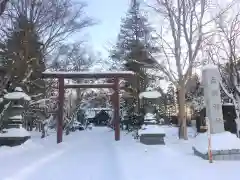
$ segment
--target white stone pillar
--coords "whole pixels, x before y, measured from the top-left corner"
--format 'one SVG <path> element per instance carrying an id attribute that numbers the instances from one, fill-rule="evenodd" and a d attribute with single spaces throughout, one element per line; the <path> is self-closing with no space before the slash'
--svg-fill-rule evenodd
<path id="1" fill-rule="evenodd" d="M 219 83 L 220 79 L 220 75 L 218 69 L 218 67 L 213 65 L 205 65 L 202 71 L 202 75 L 204 88 L 204 98 L 206 110 L 206 116 L 209 118 L 211 130 L 210 129 L 211 134 L 220 133 L 225 131 L 224 128 L 223 116 L 222 111 L 222 104 L 220 92 L 220 85 Z"/>

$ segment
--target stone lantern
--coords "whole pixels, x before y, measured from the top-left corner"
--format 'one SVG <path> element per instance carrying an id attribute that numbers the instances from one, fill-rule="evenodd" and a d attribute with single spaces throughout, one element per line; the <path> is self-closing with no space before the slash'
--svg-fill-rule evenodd
<path id="1" fill-rule="evenodd" d="M 157 123 L 157 119 L 155 113 L 155 108 L 154 104 L 156 104 L 156 100 L 160 97 L 161 97 L 161 94 L 157 91 L 155 91 L 151 88 L 147 88 L 146 91 L 139 94 L 139 99 L 143 100 L 143 99 L 145 100 L 144 107 L 145 114 L 144 119 L 144 124 L 155 124 Z"/>
<path id="2" fill-rule="evenodd" d="M 144 124 L 140 130 L 139 129 L 138 134 L 140 138 L 140 142 L 144 144 L 148 145 L 165 144 L 164 140 L 165 134 L 163 127 L 162 127 L 159 125 L 157 125 L 157 119 L 155 114 L 154 113 L 154 108 L 152 101 L 157 99 L 162 95 L 157 91 L 155 91 L 150 88 L 147 88 L 146 91 L 139 94 L 139 98 L 141 99 L 145 98 L 148 100 L 152 100 L 146 104 L 148 105 L 146 106 L 145 107 L 145 113 L 146 111 L 144 118 Z"/>
<path id="3" fill-rule="evenodd" d="M 23 92 L 22 88 L 18 87 L 16 87 L 14 91 L 15 92 L 8 93 L 4 95 L 4 100 L 7 101 L 7 105 L 6 112 L 7 116 L 5 116 L 3 124 L 4 129 L 2 130 L 2 134 L 0 134 L 0 145 L 8 145 L 10 146 L 19 145 L 23 143 L 28 139 L 30 138 L 30 135 L 27 130 L 24 129 L 22 125 L 23 125 L 23 117 L 22 115 L 24 111 L 24 107 L 23 107 L 26 102 L 31 100 L 31 99 L 27 94 Z"/>

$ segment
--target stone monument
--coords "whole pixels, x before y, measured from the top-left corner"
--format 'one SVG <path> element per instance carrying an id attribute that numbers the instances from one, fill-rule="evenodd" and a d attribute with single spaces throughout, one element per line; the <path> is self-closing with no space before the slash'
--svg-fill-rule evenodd
<path id="1" fill-rule="evenodd" d="M 195 139 L 195 143 L 192 148 L 194 152 L 194 154 L 204 159 L 208 159 L 209 148 L 211 151 L 213 160 L 240 160 L 240 141 L 235 134 L 231 134 L 230 132 L 226 132 L 224 128 L 224 123 L 223 118 L 221 98 L 220 89 L 220 82 L 221 80 L 219 71 L 217 66 L 211 65 L 206 65 L 202 71 L 202 77 L 204 89 L 204 98 L 206 109 L 206 116 L 209 120 L 211 139 L 211 146 L 209 146 L 207 133 L 199 134 Z"/>
<path id="2" fill-rule="evenodd" d="M 217 67 L 213 65 L 206 65 L 208 66 L 204 68 L 202 72 L 203 83 L 204 89 L 204 98 L 206 109 L 206 117 L 208 117 L 210 121 L 210 130 L 211 134 L 214 134 L 224 132 L 224 124 L 223 119 L 222 106 L 220 90 L 220 86 L 219 82 L 220 80 L 220 76 L 219 71 Z"/>

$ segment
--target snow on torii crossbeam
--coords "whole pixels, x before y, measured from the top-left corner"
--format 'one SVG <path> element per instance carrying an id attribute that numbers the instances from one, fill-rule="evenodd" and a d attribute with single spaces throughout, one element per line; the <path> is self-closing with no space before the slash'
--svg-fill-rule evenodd
<path id="1" fill-rule="evenodd" d="M 46 78 L 62 78 L 69 79 L 82 78 L 86 79 L 97 78 L 95 79 L 104 78 L 127 78 L 134 75 L 134 72 L 130 71 L 115 71 L 117 72 L 112 71 L 98 72 L 99 73 L 86 71 L 78 72 L 74 72 L 56 71 L 46 71 L 44 72 L 43 73 L 43 77 Z"/>
<path id="2" fill-rule="evenodd" d="M 123 71 L 113 72 L 115 71 L 101 72 L 96 73 L 94 72 L 72 72 L 56 71 L 52 72 L 50 71 L 46 71 L 42 73 L 43 78 L 50 78 L 52 79 L 57 78 L 59 83 L 58 82 L 59 98 L 58 114 L 57 137 L 57 143 L 61 143 L 62 141 L 63 129 L 63 116 L 64 94 L 64 89 L 67 88 L 112 88 L 114 91 L 113 97 L 114 113 L 114 123 L 115 139 L 116 141 L 120 140 L 120 125 L 119 108 L 120 110 L 119 103 L 119 79 L 122 78 L 127 78 L 135 76 L 134 72 L 130 71 Z M 76 84 L 64 85 L 64 79 L 81 79 L 79 78 L 85 79 L 89 79 L 96 78 L 94 79 L 104 78 L 113 79 L 113 83 L 97 84 Z"/>

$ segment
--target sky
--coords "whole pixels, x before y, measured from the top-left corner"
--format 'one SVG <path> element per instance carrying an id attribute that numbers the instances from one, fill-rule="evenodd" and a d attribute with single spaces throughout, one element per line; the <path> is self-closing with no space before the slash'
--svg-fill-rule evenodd
<path id="1" fill-rule="evenodd" d="M 93 48 L 94 52 L 100 52 L 103 58 L 106 60 L 109 55 L 109 49 L 114 45 L 115 45 L 120 28 L 121 22 L 121 18 L 125 17 L 127 11 L 131 2 L 131 0 L 89 0 L 85 1 L 88 5 L 86 9 L 85 10 L 87 16 L 91 17 L 100 23 L 97 24 L 84 30 L 84 38 L 88 41 L 91 48 Z M 89 70 L 92 71 L 102 71 L 102 70 L 107 68 L 107 65 L 97 63 Z M 151 22 L 150 20 L 154 19 L 153 17 L 148 20 Z M 142 2 L 144 1 L 142 0 L 138 0 Z M 78 36 L 81 37 L 83 36 Z"/>
<path id="2" fill-rule="evenodd" d="M 119 32 L 121 23 L 121 18 L 125 16 L 131 2 L 131 0 L 76 0 L 79 1 L 83 1 L 87 2 L 88 6 L 85 10 L 87 16 L 91 17 L 95 20 L 99 22 L 97 25 L 88 28 L 83 32 L 84 36 L 80 35 L 77 37 L 86 39 L 89 43 L 90 47 L 92 47 L 95 53 L 100 52 L 105 60 L 109 56 L 108 52 L 115 43 L 117 39 L 117 36 Z M 164 26 L 163 19 L 159 18 L 154 12 L 154 15 L 148 11 L 148 19 L 151 24 L 156 31 L 160 32 L 161 27 Z M 106 69 L 102 67 L 103 62 L 99 64 L 95 64 L 94 68 L 91 69 L 95 70 Z M 166 28 L 166 35 L 163 37 L 172 41 L 171 36 L 169 33 L 168 28 Z M 210 18 L 216 16 L 212 13 L 216 11 L 210 11 Z M 174 70 L 175 68 L 174 60 L 172 65 L 171 63 L 171 69 Z M 218 5 L 219 5 L 220 0 L 212 0 Z M 226 1 L 221 2 L 221 6 L 223 2 L 227 4 L 232 0 L 226 0 Z M 147 3 L 151 0 L 147 1 L 144 2 Z M 215 12 L 218 13 L 218 10 Z M 168 23 L 165 24 L 168 26 Z M 145 0 L 138 0 L 143 1 Z M 212 7 L 215 8 L 215 6 Z M 220 6 L 219 9 L 220 11 Z"/>
<path id="3" fill-rule="evenodd" d="M 129 6 L 131 0 L 87 0 L 88 7 L 85 10 L 86 14 L 96 20 L 99 23 L 96 25 L 88 28 L 87 27 L 85 36 L 95 51 L 97 51 L 101 52 L 104 57 L 108 56 L 107 48 L 109 49 L 114 43 L 116 40 L 120 29 L 121 19 L 125 14 Z"/>

